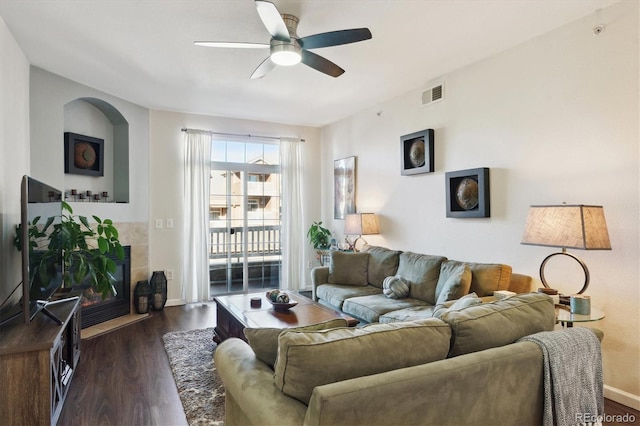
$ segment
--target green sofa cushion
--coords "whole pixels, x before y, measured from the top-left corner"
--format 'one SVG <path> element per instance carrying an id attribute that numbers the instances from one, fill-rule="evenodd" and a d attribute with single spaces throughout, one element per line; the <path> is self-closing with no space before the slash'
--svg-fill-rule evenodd
<path id="1" fill-rule="evenodd" d="M 349 253 L 337 251 L 331 251 L 331 263 L 329 267 L 329 273 L 328 280 L 329 284 L 335 284 L 361 286 L 366 286 L 368 283 L 368 269 L 369 253 Z"/>
<path id="2" fill-rule="evenodd" d="M 342 309 L 343 304 L 346 299 L 354 297 L 364 296 L 377 294 L 381 294 L 382 290 L 376 287 L 368 285 L 369 286 L 358 286 L 331 284 L 322 284 L 316 288 L 316 294 L 319 299 L 326 302 L 330 305 L 337 309 Z"/>
<path id="3" fill-rule="evenodd" d="M 472 274 L 468 266 L 460 263 L 446 260 L 442 263 L 436 289 L 436 304 L 441 304 L 448 301 L 458 299 L 470 292 L 469 291 L 471 286 Z"/>
<path id="4" fill-rule="evenodd" d="M 381 323 L 387 323 L 407 321 L 413 321 L 425 319 L 433 317 L 436 306 L 424 305 L 426 306 L 416 306 L 392 311 L 380 316 L 378 320 Z"/>
<path id="5" fill-rule="evenodd" d="M 361 328 L 343 328 L 323 331 L 303 332 L 283 331 L 279 337 L 278 359 L 275 366 L 274 385 L 284 393 L 308 405 L 314 387 L 322 385 L 444 359 L 448 351 L 451 331 L 448 325 L 434 318 L 421 321 L 386 324 L 374 324 Z"/>
<path id="6" fill-rule="evenodd" d="M 449 324 L 452 330 L 451 347 L 449 353 L 449 357 L 455 356 L 513 343 L 524 336 L 542 331 L 552 331 L 555 325 L 555 309 L 552 299 L 544 294 L 532 293 L 513 296 L 496 302 L 479 304 L 459 310 L 447 309 L 445 313 L 435 312 L 440 319 Z"/>
<path id="7" fill-rule="evenodd" d="M 400 251 L 391 250 L 383 247 L 366 245 L 362 248 L 362 252 L 369 253 L 368 274 L 368 284 L 381 288 L 383 287 L 383 282 L 386 277 L 395 275 L 398 269 L 399 261 Z"/>
<path id="8" fill-rule="evenodd" d="M 376 294 L 376 295 L 353 297 L 345 300 L 342 308 L 343 312 L 357 317 L 369 322 L 378 322 L 380 316 L 392 311 L 403 309 L 416 306 L 425 306 L 427 303 L 418 299 L 409 298 L 397 299 L 391 299 L 383 294 Z"/>
<path id="9" fill-rule="evenodd" d="M 256 355 L 256 357 L 268 365 L 273 368 L 276 362 L 278 345 L 278 337 L 283 330 L 294 331 L 312 331 L 330 329 L 348 326 L 346 319 L 338 318 L 307 326 L 297 327 L 287 329 L 273 328 L 244 328 L 244 334 L 249 344 Z"/>
<path id="10" fill-rule="evenodd" d="M 397 274 L 409 282 L 410 290 L 409 297 L 427 302 L 428 304 L 435 305 L 436 299 L 435 295 L 441 264 L 447 258 L 440 256 L 426 255 L 409 252 L 402 252 L 400 256 Z"/>

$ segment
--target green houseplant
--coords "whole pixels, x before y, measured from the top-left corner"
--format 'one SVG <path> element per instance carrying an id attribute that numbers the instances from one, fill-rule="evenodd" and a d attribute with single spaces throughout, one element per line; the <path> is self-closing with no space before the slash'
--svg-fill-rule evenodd
<path id="1" fill-rule="evenodd" d="M 56 217 L 49 217 L 43 225 L 38 225 L 42 217 L 35 217 L 29 225 L 29 245 L 31 264 L 35 277 L 43 283 L 47 283 L 56 272 L 51 270 L 51 265 L 59 264 L 62 256 L 64 287 L 71 288 L 73 283 L 82 283 L 86 281 L 105 298 L 117 292 L 114 288 L 116 265 L 112 258 L 114 256 L 121 260 L 124 258 L 124 249 L 119 241 L 118 231 L 109 218 L 103 220 L 96 216 L 92 216 L 96 223 L 93 227 L 85 216 L 73 215 L 72 207 L 63 200 L 60 220 L 56 222 Z M 21 241 L 21 225 L 17 225 L 14 246 L 20 250 L 22 246 Z"/>
<path id="2" fill-rule="evenodd" d="M 307 236 L 314 249 L 321 250 L 325 250 L 329 248 L 331 232 L 330 230 L 322 226 L 322 221 L 318 222 L 313 222 L 308 231 Z"/>

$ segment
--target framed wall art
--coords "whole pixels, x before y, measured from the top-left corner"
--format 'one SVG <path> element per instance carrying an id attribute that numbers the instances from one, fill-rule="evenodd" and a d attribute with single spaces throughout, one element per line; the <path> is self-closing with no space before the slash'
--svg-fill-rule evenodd
<path id="1" fill-rule="evenodd" d="M 64 132 L 64 159 L 65 173 L 72 174 L 77 174 L 93 176 L 104 176 L 104 140 L 97 138 L 69 132 Z"/>
<path id="2" fill-rule="evenodd" d="M 423 173 L 429 173 L 434 171 L 434 129 L 425 129 L 425 130 L 402 136 L 400 137 L 401 151 L 401 175 L 411 175 Z"/>
<path id="3" fill-rule="evenodd" d="M 446 216 L 456 218 L 477 218 L 490 217 L 490 191 L 489 168 L 478 168 L 474 169 L 464 170 L 445 173 L 446 187 Z"/>
<path id="4" fill-rule="evenodd" d="M 334 161 L 334 219 L 344 219 L 347 214 L 356 213 L 355 198 L 356 178 L 356 157 L 352 156 Z"/>

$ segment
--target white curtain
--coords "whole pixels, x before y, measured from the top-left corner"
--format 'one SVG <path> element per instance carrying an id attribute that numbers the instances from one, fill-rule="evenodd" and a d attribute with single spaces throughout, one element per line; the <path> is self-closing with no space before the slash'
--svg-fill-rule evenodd
<path id="1" fill-rule="evenodd" d="M 282 227 L 281 232 L 283 256 L 282 260 L 281 289 L 298 290 L 304 281 L 304 260 L 303 256 L 305 236 L 303 221 L 302 180 L 302 153 L 303 143 L 298 139 L 281 138 L 280 147 L 280 162 L 282 178 Z"/>
<path id="2" fill-rule="evenodd" d="M 209 133 L 189 130 L 185 132 L 184 151 L 185 166 L 184 171 L 184 201 L 183 205 L 184 213 L 184 250 L 182 282 L 183 286 L 183 298 L 188 303 L 208 301 L 210 296 L 208 253 L 209 225 L 209 212 L 211 153 L 211 137 Z"/>

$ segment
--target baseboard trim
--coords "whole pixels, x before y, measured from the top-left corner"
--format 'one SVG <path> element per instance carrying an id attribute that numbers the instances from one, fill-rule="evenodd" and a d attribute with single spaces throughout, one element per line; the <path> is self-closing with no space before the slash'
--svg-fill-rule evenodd
<path id="1" fill-rule="evenodd" d="M 626 406 L 634 409 L 640 411 L 640 396 L 636 395 L 630 393 L 613 387 L 605 384 L 604 387 L 604 394 L 605 398 L 609 399 Z"/>

